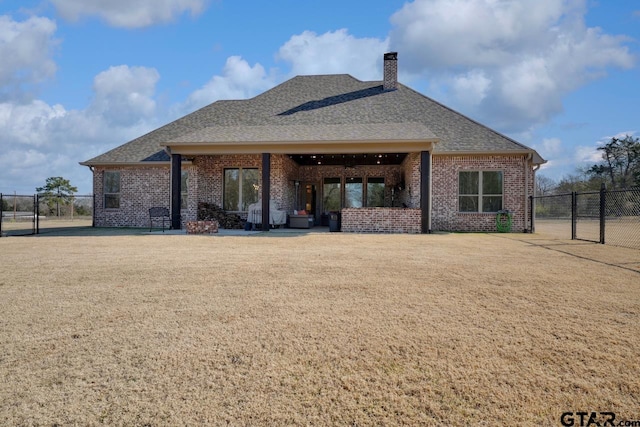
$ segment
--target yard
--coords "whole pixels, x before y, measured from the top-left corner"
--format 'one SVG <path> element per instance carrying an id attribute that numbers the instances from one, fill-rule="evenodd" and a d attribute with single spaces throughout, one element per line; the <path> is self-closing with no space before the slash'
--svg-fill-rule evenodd
<path id="1" fill-rule="evenodd" d="M 582 242 L 548 240 L 542 235 L 508 234 L 360 235 L 338 233 L 270 235 L 246 236 L 128 235 L 57 237 L 50 235 L 0 238 L 0 425 L 399 425 L 559 425 L 563 411 L 612 411 L 619 419 L 640 420 L 640 251 Z"/>

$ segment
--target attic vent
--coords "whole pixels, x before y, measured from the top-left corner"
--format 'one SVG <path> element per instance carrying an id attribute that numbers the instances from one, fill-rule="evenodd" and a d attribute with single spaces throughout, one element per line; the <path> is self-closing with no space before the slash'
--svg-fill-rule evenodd
<path id="1" fill-rule="evenodd" d="M 383 90 L 388 91 L 397 89 L 397 52 L 390 52 L 384 54 L 384 64 L 383 69 L 384 75 L 383 86 Z"/>

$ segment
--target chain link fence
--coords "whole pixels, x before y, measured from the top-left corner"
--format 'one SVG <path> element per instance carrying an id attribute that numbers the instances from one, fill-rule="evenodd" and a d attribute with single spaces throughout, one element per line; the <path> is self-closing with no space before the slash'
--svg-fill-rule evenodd
<path id="1" fill-rule="evenodd" d="M 73 227 L 94 227 L 94 195 L 77 195 L 60 197 L 37 195 L 14 195 L 0 194 L 0 204 L 2 208 L 0 219 L 0 237 L 28 235 L 52 232 L 59 229 Z"/>
<path id="2" fill-rule="evenodd" d="M 605 206 L 605 218 L 604 227 L 605 243 L 614 245 L 640 249 L 640 188 L 628 190 L 615 190 L 606 192 Z"/>
<path id="3" fill-rule="evenodd" d="M 76 195 L 65 197 L 61 197 L 37 195 L 38 207 L 38 220 L 36 224 L 36 232 L 40 234 L 53 231 L 60 228 L 79 227 L 89 227 L 94 225 L 94 195 Z"/>
<path id="4" fill-rule="evenodd" d="M 530 197 L 531 231 L 559 239 L 583 240 L 631 248 L 640 249 L 640 188 L 636 188 L 624 190 L 607 190 L 603 188 L 598 192 L 587 192 L 545 196 Z"/>
<path id="5" fill-rule="evenodd" d="M 0 237 L 27 235 L 35 234 L 36 230 L 36 196 L 32 195 L 0 194 L 0 204 L 1 208 L 0 223 Z"/>
<path id="6" fill-rule="evenodd" d="M 572 194 L 563 194 L 561 195 L 556 195 L 536 197 L 532 199 L 534 203 L 530 212 L 533 212 L 535 221 L 535 232 L 547 235 L 551 235 L 561 239 L 572 239 Z"/>

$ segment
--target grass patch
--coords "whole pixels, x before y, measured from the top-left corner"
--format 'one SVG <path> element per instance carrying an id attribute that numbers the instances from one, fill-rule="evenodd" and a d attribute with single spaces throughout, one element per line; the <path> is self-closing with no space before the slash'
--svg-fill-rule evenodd
<path id="1" fill-rule="evenodd" d="M 0 425 L 165 425 L 169 424 L 294 425 L 558 425 L 563 411 L 615 411 L 620 419 L 638 419 L 640 380 L 638 333 L 640 326 L 640 269 L 638 251 L 592 244 L 549 241 L 530 235 L 449 234 L 423 235 L 369 235 L 334 233 L 282 236 L 272 235 L 256 237 L 161 235 L 90 237 L 32 237 L 0 239 L 0 378 Z"/>

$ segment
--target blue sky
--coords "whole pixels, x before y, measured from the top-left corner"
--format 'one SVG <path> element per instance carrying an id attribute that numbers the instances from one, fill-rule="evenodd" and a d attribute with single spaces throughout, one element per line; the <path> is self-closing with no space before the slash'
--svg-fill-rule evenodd
<path id="1" fill-rule="evenodd" d="M 298 74 L 348 73 L 362 80 L 381 80 L 382 53 L 398 51 L 401 82 L 539 151 L 550 162 L 539 172 L 557 180 L 597 160 L 596 146 L 619 133 L 640 136 L 638 101 L 640 97 L 640 2 L 632 0 L 485 0 L 343 1 L 325 0 L 321 2 L 237 0 L 0 0 L 0 192 L 30 194 L 50 176 L 68 177 L 81 193 L 91 193 L 91 172 L 78 164 L 218 99 L 250 98 Z"/>

